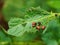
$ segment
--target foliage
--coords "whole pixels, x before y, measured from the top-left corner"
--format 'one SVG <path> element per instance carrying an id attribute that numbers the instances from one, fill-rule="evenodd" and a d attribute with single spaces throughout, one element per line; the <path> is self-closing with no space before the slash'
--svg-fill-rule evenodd
<path id="1" fill-rule="evenodd" d="M 8 31 L 6 31 L 1 27 L 2 28 L 0 32 L 0 42 L 2 42 L 7 45 L 10 45 L 8 44 L 13 45 L 15 44 L 12 43 L 16 42 L 16 44 L 15 45 L 18 44 L 19 45 L 18 42 L 24 43 L 22 44 L 20 45 L 32 45 L 34 44 L 30 44 L 29 42 L 35 42 L 35 44 L 34 45 L 39 45 L 41 44 L 42 45 L 59 45 L 60 43 L 60 35 L 59 37 L 60 33 L 60 14 L 58 13 L 57 14 L 57 16 L 54 15 L 57 13 L 52 13 L 54 12 L 59 12 L 59 8 L 60 8 L 59 6 L 55 6 L 59 4 L 58 2 L 60 1 L 58 0 L 59 1 L 53 0 L 54 1 L 50 0 L 45 0 L 47 1 L 41 0 L 36 0 L 38 1 L 34 0 L 28 0 L 30 1 L 26 0 L 16 0 L 18 1 L 14 0 L 6 0 L 5 4 L 2 11 L 4 15 L 5 16 L 7 21 L 8 21 L 9 28 Z M 44 30 L 40 29 L 42 30 L 37 30 L 36 27 L 32 27 L 32 22 L 37 22 L 35 23 L 41 22 L 42 24 L 42 26 L 46 26 L 46 28 Z M 57 4 L 53 6 L 52 4 Z M 43 1 L 44 4 L 42 4 Z M 27 43 L 25 44 L 26 41 Z M 7 43 L 4 43 L 5 42 Z"/>

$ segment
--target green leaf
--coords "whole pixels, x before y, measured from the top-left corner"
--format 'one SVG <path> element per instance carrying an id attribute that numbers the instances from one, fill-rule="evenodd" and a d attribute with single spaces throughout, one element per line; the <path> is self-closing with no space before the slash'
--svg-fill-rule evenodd
<path id="1" fill-rule="evenodd" d="M 8 30 L 8 34 L 13 35 L 13 36 L 22 36 L 25 32 L 33 32 L 33 33 L 36 33 L 37 30 L 36 30 L 36 28 L 32 28 L 32 22 L 39 22 L 40 21 L 43 25 L 47 25 L 47 21 L 49 22 L 49 20 L 51 20 L 56 17 L 54 15 L 50 15 L 48 16 L 46 15 L 46 16 L 34 16 L 34 17 L 27 19 L 23 22 L 23 21 L 21 21 L 21 19 L 19 18 L 16 19 L 16 18 L 12 19 L 9 21 L 9 27 L 13 27 Z M 48 18 L 48 21 L 47 18 Z M 22 22 L 22 23 L 21 22 Z M 25 25 L 25 26 L 24 26 Z"/>
<path id="2" fill-rule="evenodd" d="M 46 40 L 48 41 L 47 44 L 48 45 L 58 45 L 58 42 L 55 40 Z"/>
<path id="3" fill-rule="evenodd" d="M 55 19 L 54 19 L 48 23 L 48 26 L 45 32 L 42 36 L 42 38 L 47 44 L 48 45 L 55 45 L 56 42 L 56 45 L 58 45 L 57 41 L 60 39 L 60 35 L 59 37 L 60 33 L 60 29 L 59 26 L 60 28 L 60 23 L 57 23 L 59 22 Z"/>
<path id="4" fill-rule="evenodd" d="M 9 24 L 9 28 L 11 28 L 24 22 L 24 19 L 20 18 L 11 18 L 8 24 Z"/>
<path id="5" fill-rule="evenodd" d="M 48 45 L 58 45 L 58 42 L 55 40 L 51 40 Z"/>
<path id="6" fill-rule="evenodd" d="M 7 42 L 7 43 L 11 42 L 11 38 L 2 30 L 4 29 L 0 29 L 0 42 Z"/>
<path id="7" fill-rule="evenodd" d="M 23 35 L 24 31 L 25 33 L 24 27 L 20 24 L 16 26 L 15 26 L 12 28 L 8 30 L 8 34 L 14 35 L 15 36 L 19 36 Z"/>
<path id="8" fill-rule="evenodd" d="M 39 16 L 49 15 L 50 13 L 43 9 L 39 6 L 37 7 L 33 7 L 29 8 L 26 12 L 26 16 L 27 14 L 29 18 L 30 17 L 36 16 L 39 15 L 37 16 L 41 15 Z"/>
<path id="9" fill-rule="evenodd" d="M 13 41 L 20 42 L 25 42 L 30 41 L 28 42 L 33 41 L 34 41 L 37 35 L 34 33 L 28 32 L 30 33 L 26 32 L 25 31 L 24 35 L 23 35 L 20 37 L 15 37 L 14 36 Z"/>

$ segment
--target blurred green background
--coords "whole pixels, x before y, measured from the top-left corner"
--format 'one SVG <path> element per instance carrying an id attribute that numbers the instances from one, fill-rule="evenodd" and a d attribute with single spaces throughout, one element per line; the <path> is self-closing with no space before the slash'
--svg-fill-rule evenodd
<path id="1" fill-rule="evenodd" d="M 39 6 L 43 9 L 49 12 L 51 12 L 51 11 L 55 13 L 59 13 L 60 11 L 60 0 L 5 0 L 4 6 L 2 11 L 7 21 L 9 21 L 11 18 L 16 17 L 24 18 L 25 15 L 27 10 L 32 7 L 38 7 Z M 43 42 L 39 43 L 41 42 L 39 41 L 34 44 L 38 45 L 37 44 L 39 45 Z M 4 39 L 2 38 L 4 40 L 8 40 L 6 39 L 11 40 L 9 39 L 11 38 L 6 38 L 7 39 L 4 38 Z M 22 42 L 20 42 L 24 45 L 25 45 L 25 41 L 24 43 Z M 6 37 L 5 34 L 4 35 L 4 37 L 5 37 Z M 3 37 L 2 35 L 3 35 L 3 33 L 2 34 L 1 37 L 2 36 Z M 31 45 L 31 43 L 29 44 Z M 10 41 L 10 42 L 11 42 L 12 41 Z M 3 41 L 3 43 L 4 43 L 4 42 Z M 51 41 L 51 43 L 52 43 L 52 42 Z M 0 43 L 0 45 L 1 45 L 1 44 Z M 28 44 L 27 43 L 27 45 L 28 45 Z"/>
<path id="2" fill-rule="evenodd" d="M 38 7 L 39 6 L 44 9 L 50 12 L 52 11 L 53 12 L 60 12 L 60 0 L 5 0 L 5 3 L 3 9 L 3 13 L 8 21 L 11 17 L 22 17 L 22 19 L 25 14 L 25 11 L 31 7 Z M 9 19 L 8 20 L 8 18 L 9 18 Z"/>

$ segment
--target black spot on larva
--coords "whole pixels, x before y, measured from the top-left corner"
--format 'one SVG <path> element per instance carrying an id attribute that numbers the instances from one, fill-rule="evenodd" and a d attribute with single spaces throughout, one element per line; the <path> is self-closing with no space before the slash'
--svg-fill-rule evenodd
<path id="1" fill-rule="evenodd" d="M 55 16 L 58 16 L 58 14 L 55 14 Z"/>

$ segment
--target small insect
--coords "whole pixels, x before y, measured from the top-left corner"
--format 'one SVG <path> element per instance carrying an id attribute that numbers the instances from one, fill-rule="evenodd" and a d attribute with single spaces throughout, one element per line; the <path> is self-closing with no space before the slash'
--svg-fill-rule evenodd
<path id="1" fill-rule="evenodd" d="M 44 26 L 42 26 L 42 30 L 43 30 L 47 27 Z"/>
<path id="2" fill-rule="evenodd" d="M 36 26 L 36 29 L 40 30 L 40 26 Z"/>
<path id="3" fill-rule="evenodd" d="M 38 22 L 38 26 L 42 25 L 41 24 L 41 22 Z"/>
<path id="4" fill-rule="evenodd" d="M 32 22 L 32 27 L 35 27 L 36 26 L 36 22 Z"/>

